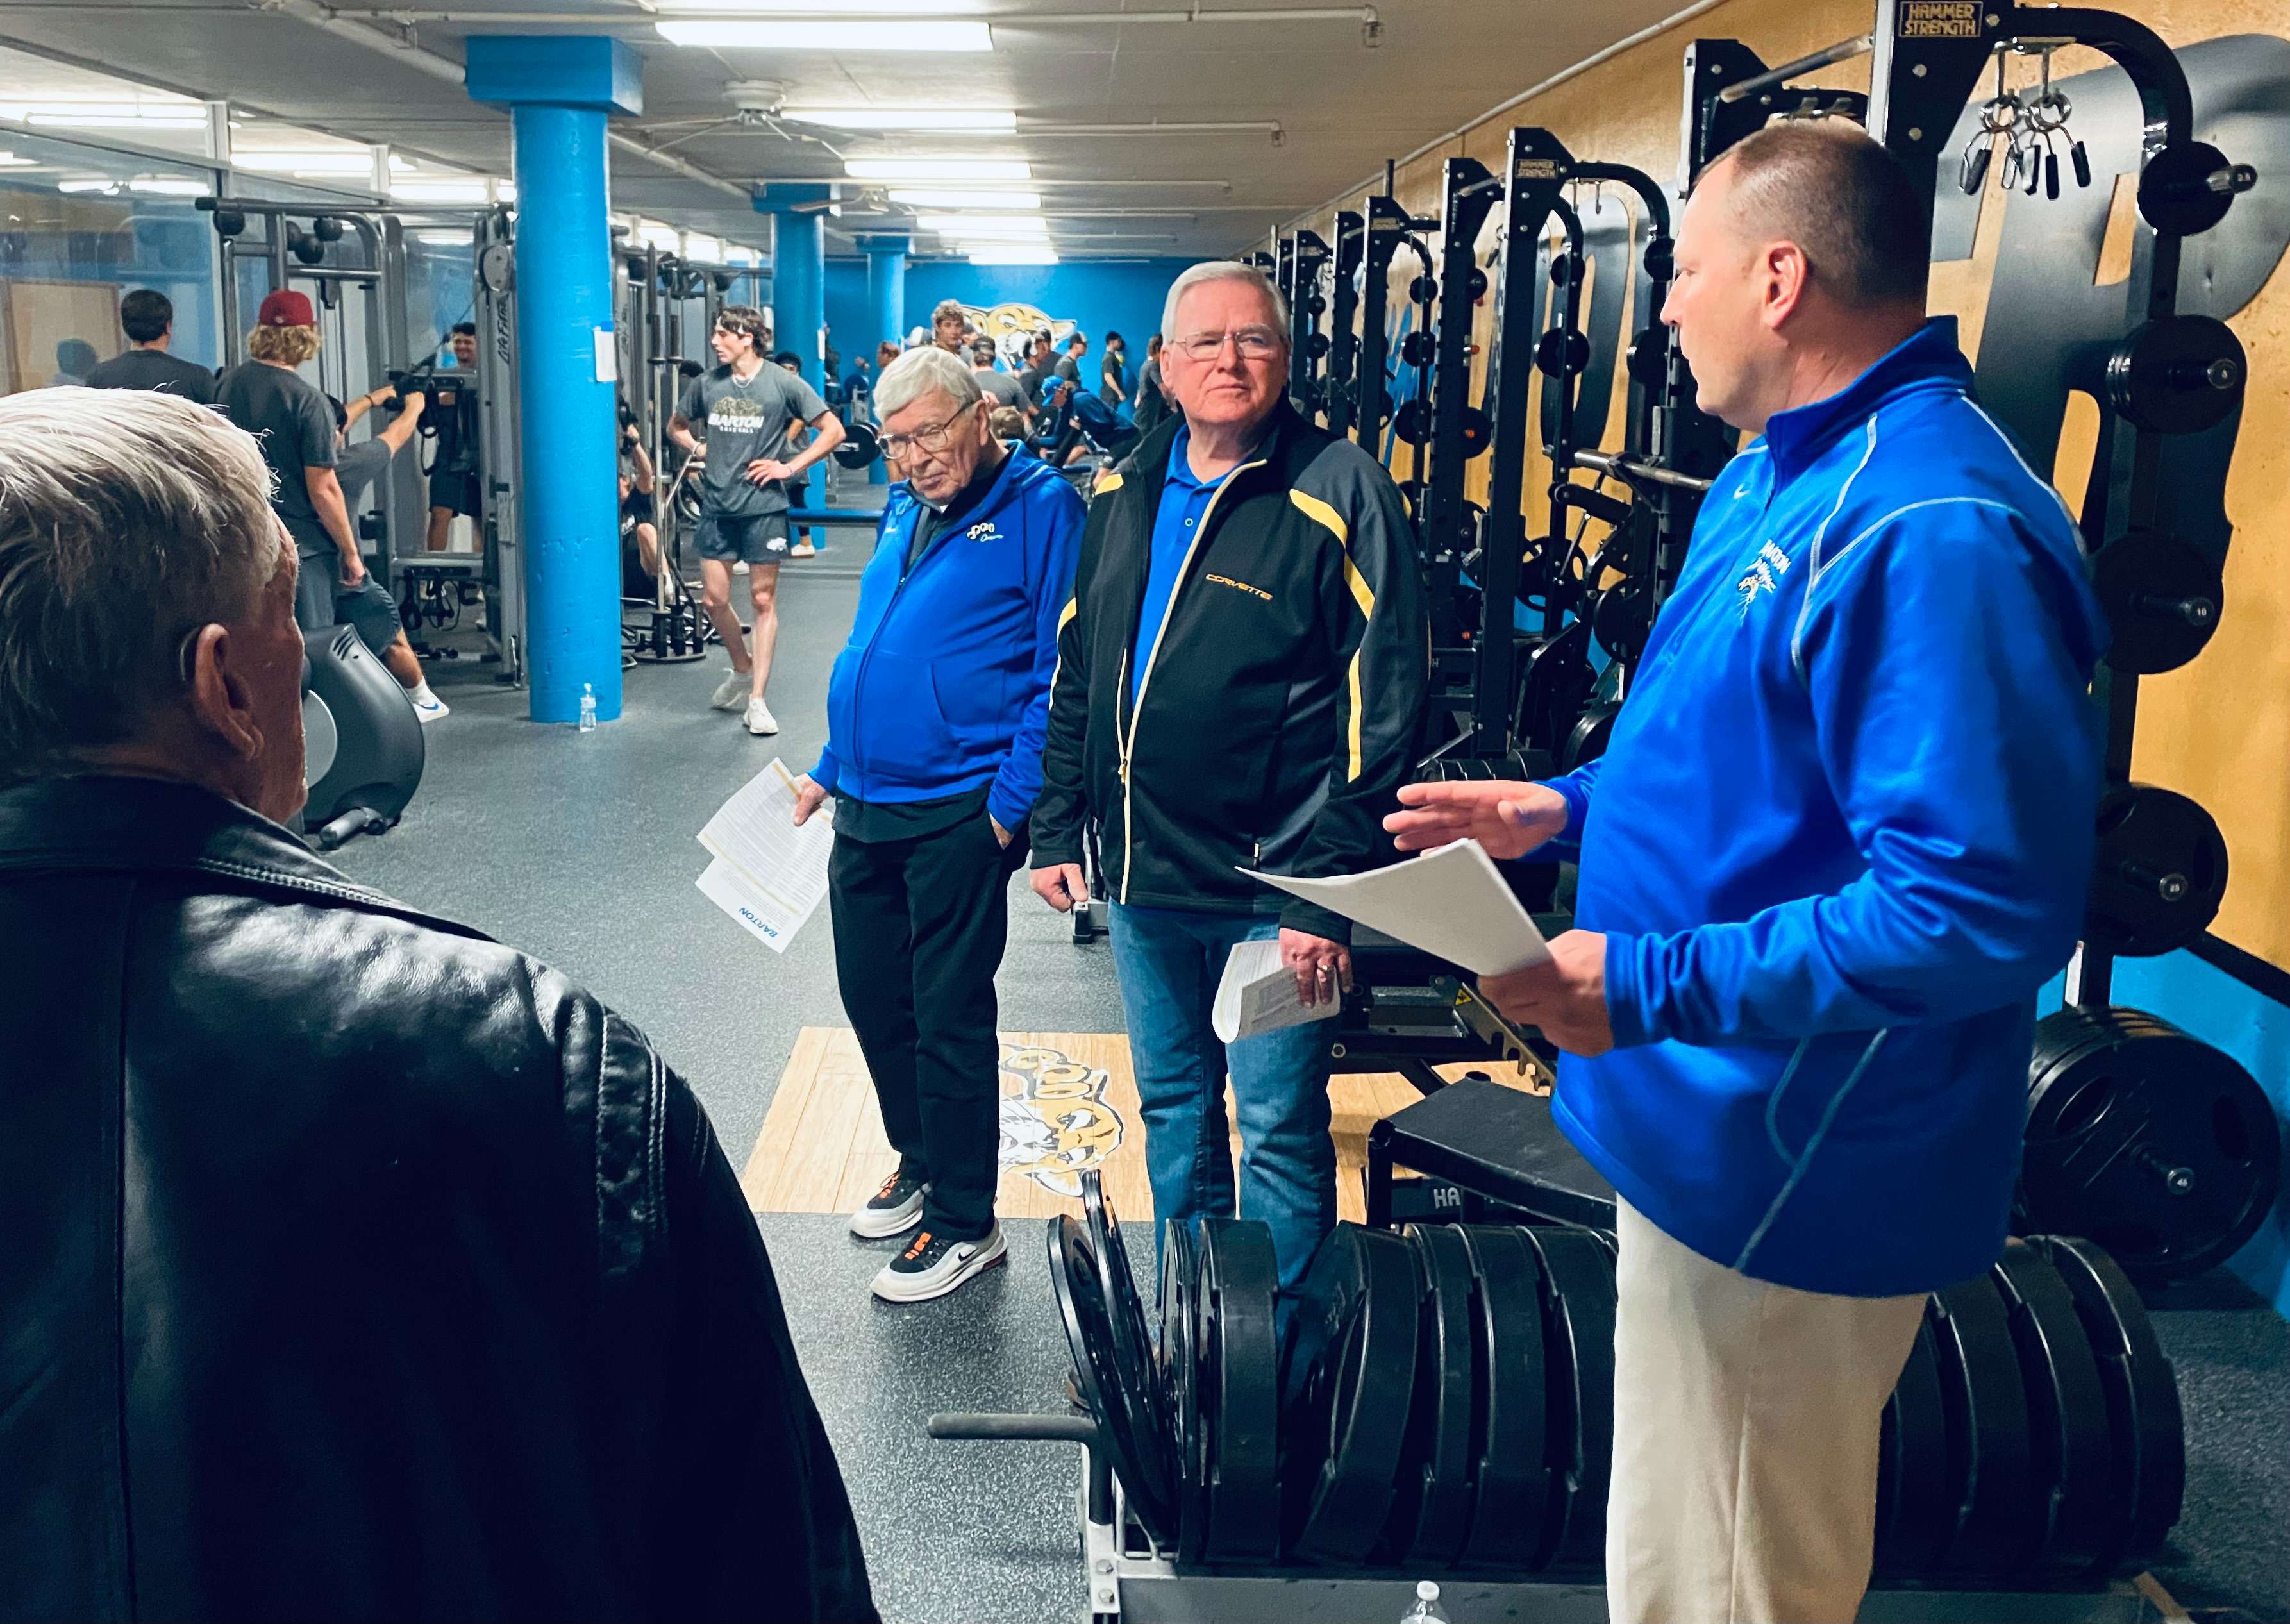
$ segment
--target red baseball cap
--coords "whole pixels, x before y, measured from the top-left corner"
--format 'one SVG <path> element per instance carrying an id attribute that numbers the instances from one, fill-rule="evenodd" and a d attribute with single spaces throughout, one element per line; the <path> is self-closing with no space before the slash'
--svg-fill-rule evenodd
<path id="1" fill-rule="evenodd" d="M 290 290 L 276 290 L 267 295 L 259 308 L 258 324 L 276 327 L 310 327 L 316 324 L 314 309 L 309 300 L 304 293 Z"/>

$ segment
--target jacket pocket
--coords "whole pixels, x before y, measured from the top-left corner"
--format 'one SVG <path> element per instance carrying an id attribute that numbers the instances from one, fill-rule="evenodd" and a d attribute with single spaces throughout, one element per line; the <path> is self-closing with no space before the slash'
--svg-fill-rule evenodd
<path id="1" fill-rule="evenodd" d="M 929 662 L 877 648 L 867 658 L 863 695 L 854 695 L 853 707 L 857 762 L 865 775 L 925 788 L 952 777 L 965 760 L 941 705 Z"/>

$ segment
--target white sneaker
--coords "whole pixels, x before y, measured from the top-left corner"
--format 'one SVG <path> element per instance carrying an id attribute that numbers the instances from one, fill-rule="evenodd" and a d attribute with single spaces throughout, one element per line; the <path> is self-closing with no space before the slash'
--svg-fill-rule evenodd
<path id="1" fill-rule="evenodd" d="M 817 549 L 812 541 L 806 540 L 797 541 L 790 548 L 788 556 L 791 558 L 809 558 L 816 556 Z"/>
<path id="2" fill-rule="evenodd" d="M 927 1230 L 920 1232 L 905 1250 L 875 1276 L 870 1286 L 874 1295 L 885 1301 L 905 1303 L 926 1300 L 949 1294 L 979 1275 L 1006 1261 L 1006 1244 L 997 1223 L 984 1238 L 975 1241 L 953 1241 Z"/>
<path id="3" fill-rule="evenodd" d="M 926 1187 L 923 1181 L 909 1178 L 902 1171 L 893 1174 L 877 1193 L 849 1219 L 849 1232 L 862 1239 L 886 1239 L 902 1233 L 918 1225 L 924 1210 Z"/>
<path id="4" fill-rule="evenodd" d="M 776 721 L 762 697 L 757 696 L 749 700 L 745 709 L 744 724 L 750 734 L 760 737 L 776 734 L 779 730 Z"/>
<path id="5" fill-rule="evenodd" d="M 747 705 L 752 685 L 749 673 L 735 670 L 729 673 L 716 691 L 710 703 L 713 708 L 728 711 L 741 710 Z"/>
<path id="6" fill-rule="evenodd" d="M 409 699 L 420 722 L 426 725 L 450 715 L 450 708 L 442 700 L 434 696 L 426 702 L 410 694 Z"/>

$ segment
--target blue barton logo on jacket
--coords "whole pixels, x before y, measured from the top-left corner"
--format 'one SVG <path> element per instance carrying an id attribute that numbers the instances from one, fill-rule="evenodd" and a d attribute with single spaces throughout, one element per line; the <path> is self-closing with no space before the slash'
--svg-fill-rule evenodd
<path id="1" fill-rule="evenodd" d="M 1776 590 L 1777 579 L 1790 568 L 1790 557 L 1769 539 L 1761 545 L 1757 559 L 1736 584 L 1743 619 L 1760 593 L 1770 594 Z"/>

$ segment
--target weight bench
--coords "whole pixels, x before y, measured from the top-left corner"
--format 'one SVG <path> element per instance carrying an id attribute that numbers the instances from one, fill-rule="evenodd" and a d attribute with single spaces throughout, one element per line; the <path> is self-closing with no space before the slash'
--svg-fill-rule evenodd
<path id="1" fill-rule="evenodd" d="M 1615 1226 L 1615 1191 L 1557 1129 L 1549 1099 L 1475 1077 L 1462 1077 L 1371 1127 L 1366 1142 L 1365 1222 L 1375 1228 L 1391 1227 L 1393 1168 L 1405 1167 L 1543 1220 L 1612 1231 Z"/>

